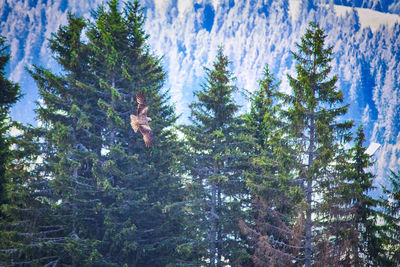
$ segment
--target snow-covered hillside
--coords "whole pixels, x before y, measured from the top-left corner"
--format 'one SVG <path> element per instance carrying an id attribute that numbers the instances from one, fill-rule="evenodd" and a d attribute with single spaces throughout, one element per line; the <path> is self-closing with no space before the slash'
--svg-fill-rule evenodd
<path id="1" fill-rule="evenodd" d="M 198 89 L 204 80 L 203 66 L 209 66 L 215 57 L 218 45 L 223 45 L 226 53 L 232 61 L 232 68 L 237 78 L 238 87 L 253 91 L 256 87 L 264 66 L 268 64 L 277 77 L 282 80 L 281 90 L 290 90 L 286 77 L 287 73 L 294 73 L 294 62 L 290 54 L 306 28 L 309 21 L 317 21 L 326 31 L 328 44 L 334 47 L 334 56 L 333 71 L 339 78 L 338 86 L 344 91 L 346 103 L 350 103 L 349 118 L 354 119 L 356 124 L 363 123 L 366 128 L 369 141 L 382 144 L 377 155 L 377 169 L 380 179 L 385 179 L 385 173 L 388 167 L 396 169 L 400 166 L 400 125 L 397 119 L 400 114 L 400 80 L 400 15 L 384 13 L 396 10 L 396 3 L 392 1 L 373 0 L 358 1 L 266 0 L 143 0 L 142 4 L 147 8 L 147 20 L 146 29 L 150 36 L 149 43 L 153 52 L 164 57 L 163 63 L 168 74 L 167 84 L 178 113 L 183 113 L 181 122 L 185 122 L 188 114 L 188 105 L 193 99 L 193 91 Z M 9 76 L 14 80 L 20 82 L 26 95 L 24 99 L 13 111 L 13 116 L 18 120 L 33 122 L 33 102 L 37 97 L 36 88 L 24 70 L 25 66 L 35 63 L 57 70 L 57 67 L 49 52 L 46 41 L 59 25 L 66 22 L 66 15 L 69 10 L 88 17 L 90 10 L 103 1 L 98 0 L 82 1 L 8 0 L 0 2 L 0 32 L 9 38 L 13 58 L 9 67 Z M 247 101 L 239 94 L 235 97 L 245 110 Z"/>
<path id="2" fill-rule="evenodd" d="M 400 14 L 400 2 L 397 0 L 329 0 L 323 1 L 323 0 L 320 2 L 333 2 L 334 4 L 352 7 L 358 7 L 370 9 L 387 13 L 398 14 Z"/>
<path id="3" fill-rule="evenodd" d="M 370 28 L 375 33 L 382 25 L 390 29 L 397 23 L 400 23 L 400 16 L 396 14 L 390 14 L 364 8 L 354 8 L 358 14 L 359 20 L 360 25 L 362 29 L 366 28 Z M 336 15 L 341 16 L 339 17 L 345 18 L 349 16 L 353 12 L 352 7 L 337 5 L 334 6 Z"/>

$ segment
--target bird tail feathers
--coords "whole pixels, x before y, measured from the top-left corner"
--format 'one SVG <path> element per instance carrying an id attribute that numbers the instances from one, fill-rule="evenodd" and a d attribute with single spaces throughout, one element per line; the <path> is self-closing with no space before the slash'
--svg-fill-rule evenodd
<path id="1" fill-rule="evenodd" d="M 135 132 L 136 133 L 138 131 L 139 127 L 138 119 L 137 116 L 133 115 L 130 115 L 131 121 L 131 125 L 133 129 Z"/>

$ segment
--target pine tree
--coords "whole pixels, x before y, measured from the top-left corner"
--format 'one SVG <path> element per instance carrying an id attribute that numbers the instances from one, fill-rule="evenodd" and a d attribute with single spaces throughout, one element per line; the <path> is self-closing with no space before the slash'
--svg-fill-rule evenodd
<path id="1" fill-rule="evenodd" d="M 203 231 L 198 234 L 198 241 L 203 240 L 207 243 L 198 242 L 198 247 L 207 249 L 200 256 L 209 261 L 210 266 L 223 266 L 227 260 L 230 264 L 237 264 L 248 259 L 247 253 L 243 246 L 238 225 L 238 219 L 243 216 L 242 209 L 246 204 L 244 199 L 246 192 L 242 171 L 244 160 L 244 152 L 247 144 L 242 129 L 242 123 L 236 114 L 238 107 L 233 100 L 233 94 L 237 89 L 232 83 L 233 75 L 228 69 L 229 60 L 223 53 L 223 48 L 219 47 L 217 56 L 212 69 L 206 68 L 207 80 L 200 91 L 194 92 L 198 100 L 191 104 L 191 125 L 185 127 L 185 132 L 192 153 L 193 161 L 190 171 L 192 182 L 191 186 L 198 194 L 193 201 L 194 216 L 201 218 L 199 229 Z"/>
<path id="2" fill-rule="evenodd" d="M 253 239 L 254 247 L 253 261 L 256 266 L 291 266 L 297 262 L 296 257 L 301 247 L 300 238 L 302 231 L 295 231 L 296 214 L 294 208 L 301 197 L 295 185 L 290 181 L 293 164 L 290 145 L 283 131 L 283 124 L 279 116 L 281 106 L 279 102 L 278 84 L 270 72 L 268 66 L 265 66 L 263 79 L 259 81 L 260 88 L 255 93 L 251 105 L 250 113 L 246 116 L 248 129 L 254 140 L 254 149 L 250 168 L 246 171 L 247 181 L 253 200 L 252 210 L 255 217 L 254 222 L 247 225 L 242 224 L 242 229 Z"/>
<path id="3" fill-rule="evenodd" d="M 318 218 L 313 216 L 318 212 L 315 199 L 317 193 L 323 193 L 323 189 L 329 179 L 329 166 L 334 162 L 337 155 L 341 150 L 339 141 L 349 141 L 349 130 L 353 122 L 339 122 L 338 119 L 347 112 L 347 105 L 342 105 L 343 93 L 335 87 L 337 76 L 329 76 L 332 68 L 328 65 L 332 60 L 332 47 L 325 48 L 324 45 L 326 36 L 318 24 L 311 23 L 305 34 L 301 39 L 301 43 L 297 44 L 298 52 L 291 52 L 297 63 L 296 67 L 297 77 L 288 76 L 290 86 L 294 93 L 283 95 L 285 103 L 288 107 L 285 116 L 288 126 L 288 132 L 293 142 L 295 150 L 298 156 L 297 171 L 298 178 L 302 183 L 302 189 L 304 193 L 307 205 L 305 216 L 305 245 L 304 254 L 306 267 L 312 266 L 315 251 L 313 249 L 313 230 Z"/>

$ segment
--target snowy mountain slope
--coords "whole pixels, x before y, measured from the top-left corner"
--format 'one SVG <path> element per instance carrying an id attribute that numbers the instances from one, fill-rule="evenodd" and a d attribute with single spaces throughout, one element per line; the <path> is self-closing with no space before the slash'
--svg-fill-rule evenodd
<path id="1" fill-rule="evenodd" d="M 400 16 L 395 14 L 389 14 L 365 8 L 355 8 L 358 14 L 360 25 L 362 29 L 369 27 L 373 32 L 377 31 L 379 27 L 383 26 L 387 27 L 391 29 L 396 23 L 400 23 Z M 345 6 L 335 5 L 334 8 L 336 15 L 345 18 L 352 12 L 352 8 Z"/>
<path id="2" fill-rule="evenodd" d="M 370 9 L 387 13 L 398 14 L 400 14 L 400 2 L 396 0 L 331 0 L 323 1 L 323 0 L 320 2 L 333 2 L 337 5 L 341 5 L 350 7 L 354 7 Z"/>
<path id="3" fill-rule="evenodd" d="M 8 66 L 9 78 L 20 83 L 22 90 L 25 95 L 22 102 L 17 103 L 12 112 L 13 117 L 24 122 L 34 123 L 34 118 L 33 109 L 38 96 L 36 87 L 33 83 L 33 79 L 30 78 L 25 70 L 25 67 L 35 64 L 57 69 L 57 67 L 49 52 L 47 39 L 51 37 L 51 33 L 57 31 L 58 27 L 67 22 L 67 12 L 71 12 L 86 17 L 90 16 L 90 10 L 105 1 L 95 0 L 88 1 L 70 0 L 0 0 L 0 33 L 8 38 L 12 57 Z"/>
<path id="4" fill-rule="evenodd" d="M 342 5 L 335 5 L 330 1 L 292 0 L 152 0 L 142 0 L 143 5 L 147 8 L 147 18 L 146 29 L 150 35 L 149 44 L 153 52 L 164 57 L 163 62 L 168 75 L 167 85 L 178 113 L 183 113 L 181 122 L 187 122 L 188 105 L 193 99 L 193 91 L 199 89 L 204 79 L 204 66 L 209 66 L 214 59 L 218 45 L 223 45 L 232 62 L 232 68 L 237 78 L 237 87 L 253 90 L 257 87 L 257 82 L 266 63 L 282 82 L 282 90 L 289 90 L 286 73 L 294 73 L 294 63 L 290 52 L 305 30 L 309 21 L 317 21 L 326 31 L 328 45 L 334 46 L 334 55 L 333 72 L 339 76 L 338 86 L 344 91 L 346 103 L 351 103 L 348 117 L 354 119 L 356 124 L 363 123 L 370 141 L 382 144 L 382 148 L 378 150 L 376 170 L 380 179 L 384 179 L 387 167 L 395 169 L 400 165 L 400 126 L 398 120 L 399 114 L 400 40 L 400 16 L 376 11 L 387 11 L 395 2 L 375 0 L 354 2 L 359 8 L 352 8 L 342 0 Z M 80 15 L 88 16 L 89 10 L 104 1 L 96 0 L 87 1 L 67 0 L 7 0 L 0 3 L 0 32 L 9 38 L 11 45 L 12 61 L 9 67 L 10 78 L 21 83 L 26 98 L 13 109 L 13 116 L 18 120 L 33 122 L 33 102 L 37 97 L 36 87 L 23 68 L 32 63 L 39 64 L 57 70 L 57 67 L 48 50 L 46 40 L 61 24 L 66 22 L 67 11 L 76 12 Z M 239 92 L 235 99 L 246 108 L 246 101 Z"/>

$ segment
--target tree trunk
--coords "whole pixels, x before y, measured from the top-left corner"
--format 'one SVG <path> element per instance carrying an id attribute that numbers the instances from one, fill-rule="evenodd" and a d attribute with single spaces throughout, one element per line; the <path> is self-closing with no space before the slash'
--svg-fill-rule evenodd
<path id="1" fill-rule="evenodd" d="M 306 198 L 308 206 L 306 213 L 306 221 L 305 226 L 306 230 L 305 251 L 305 267 L 311 267 L 312 259 L 312 199 L 313 179 L 311 171 L 314 160 L 315 132 L 315 128 L 314 113 L 312 113 L 310 121 L 310 141 L 308 155 L 308 168 L 307 173 Z"/>
<path id="2" fill-rule="evenodd" d="M 216 237 L 217 233 L 216 224 L 216 190 L 217 190 L 215 181 L 213 181 L 211 187 L 211 215 L 210 220 L 211 225 L 210 230 L 210 266 L 214 267 L 215 266 L 216 258 Z"/>
<path id="3" fill-rule="evenodd" d="M 312 193 L 312 181 L 310 178 L 308 182 L 307 180 L 307 193 L 306 197 L 308 205 L 306 213 L 306 221 L 305 226 L 306 230 L 305 251 L 305 265 L 306 267 L 310 267 L 311 265 L 311 253 L 312 247 L 311 249 L 312 243 L 312 221 L 311 217 L 312 213 L 311 211 Z"/>
<path id="4" fill-rule="evenodd" d="M 114 128 L 111 132 L 111 142 L 112 146 L 115 145 L 116 141 L 115 143 L 115 130 Z M 115 101 L 113 96 L 111 96 L 111 108 L 114 110 L 115 105 Z M 116 78 L 112 77 L 112 86 L 114 90 L 115 88 L 115 79 Z"/>
<path id="5" fill-rule="evenodd" d="M 217 246 L 217 266 L 220 267 L 222 266 L 221 257 L 222 259 L 222 227 L 221 222 L 219 219 L 217 223 L 218 227 Z M 218 216 L 221 216 L 221 207 L 222 203 L 221 194 L 221 190 L 219 186 L 217 189 L 218 199 L 218 201 L 217 206 L 218 208 L 217 213 L 218 211 Z"/>

